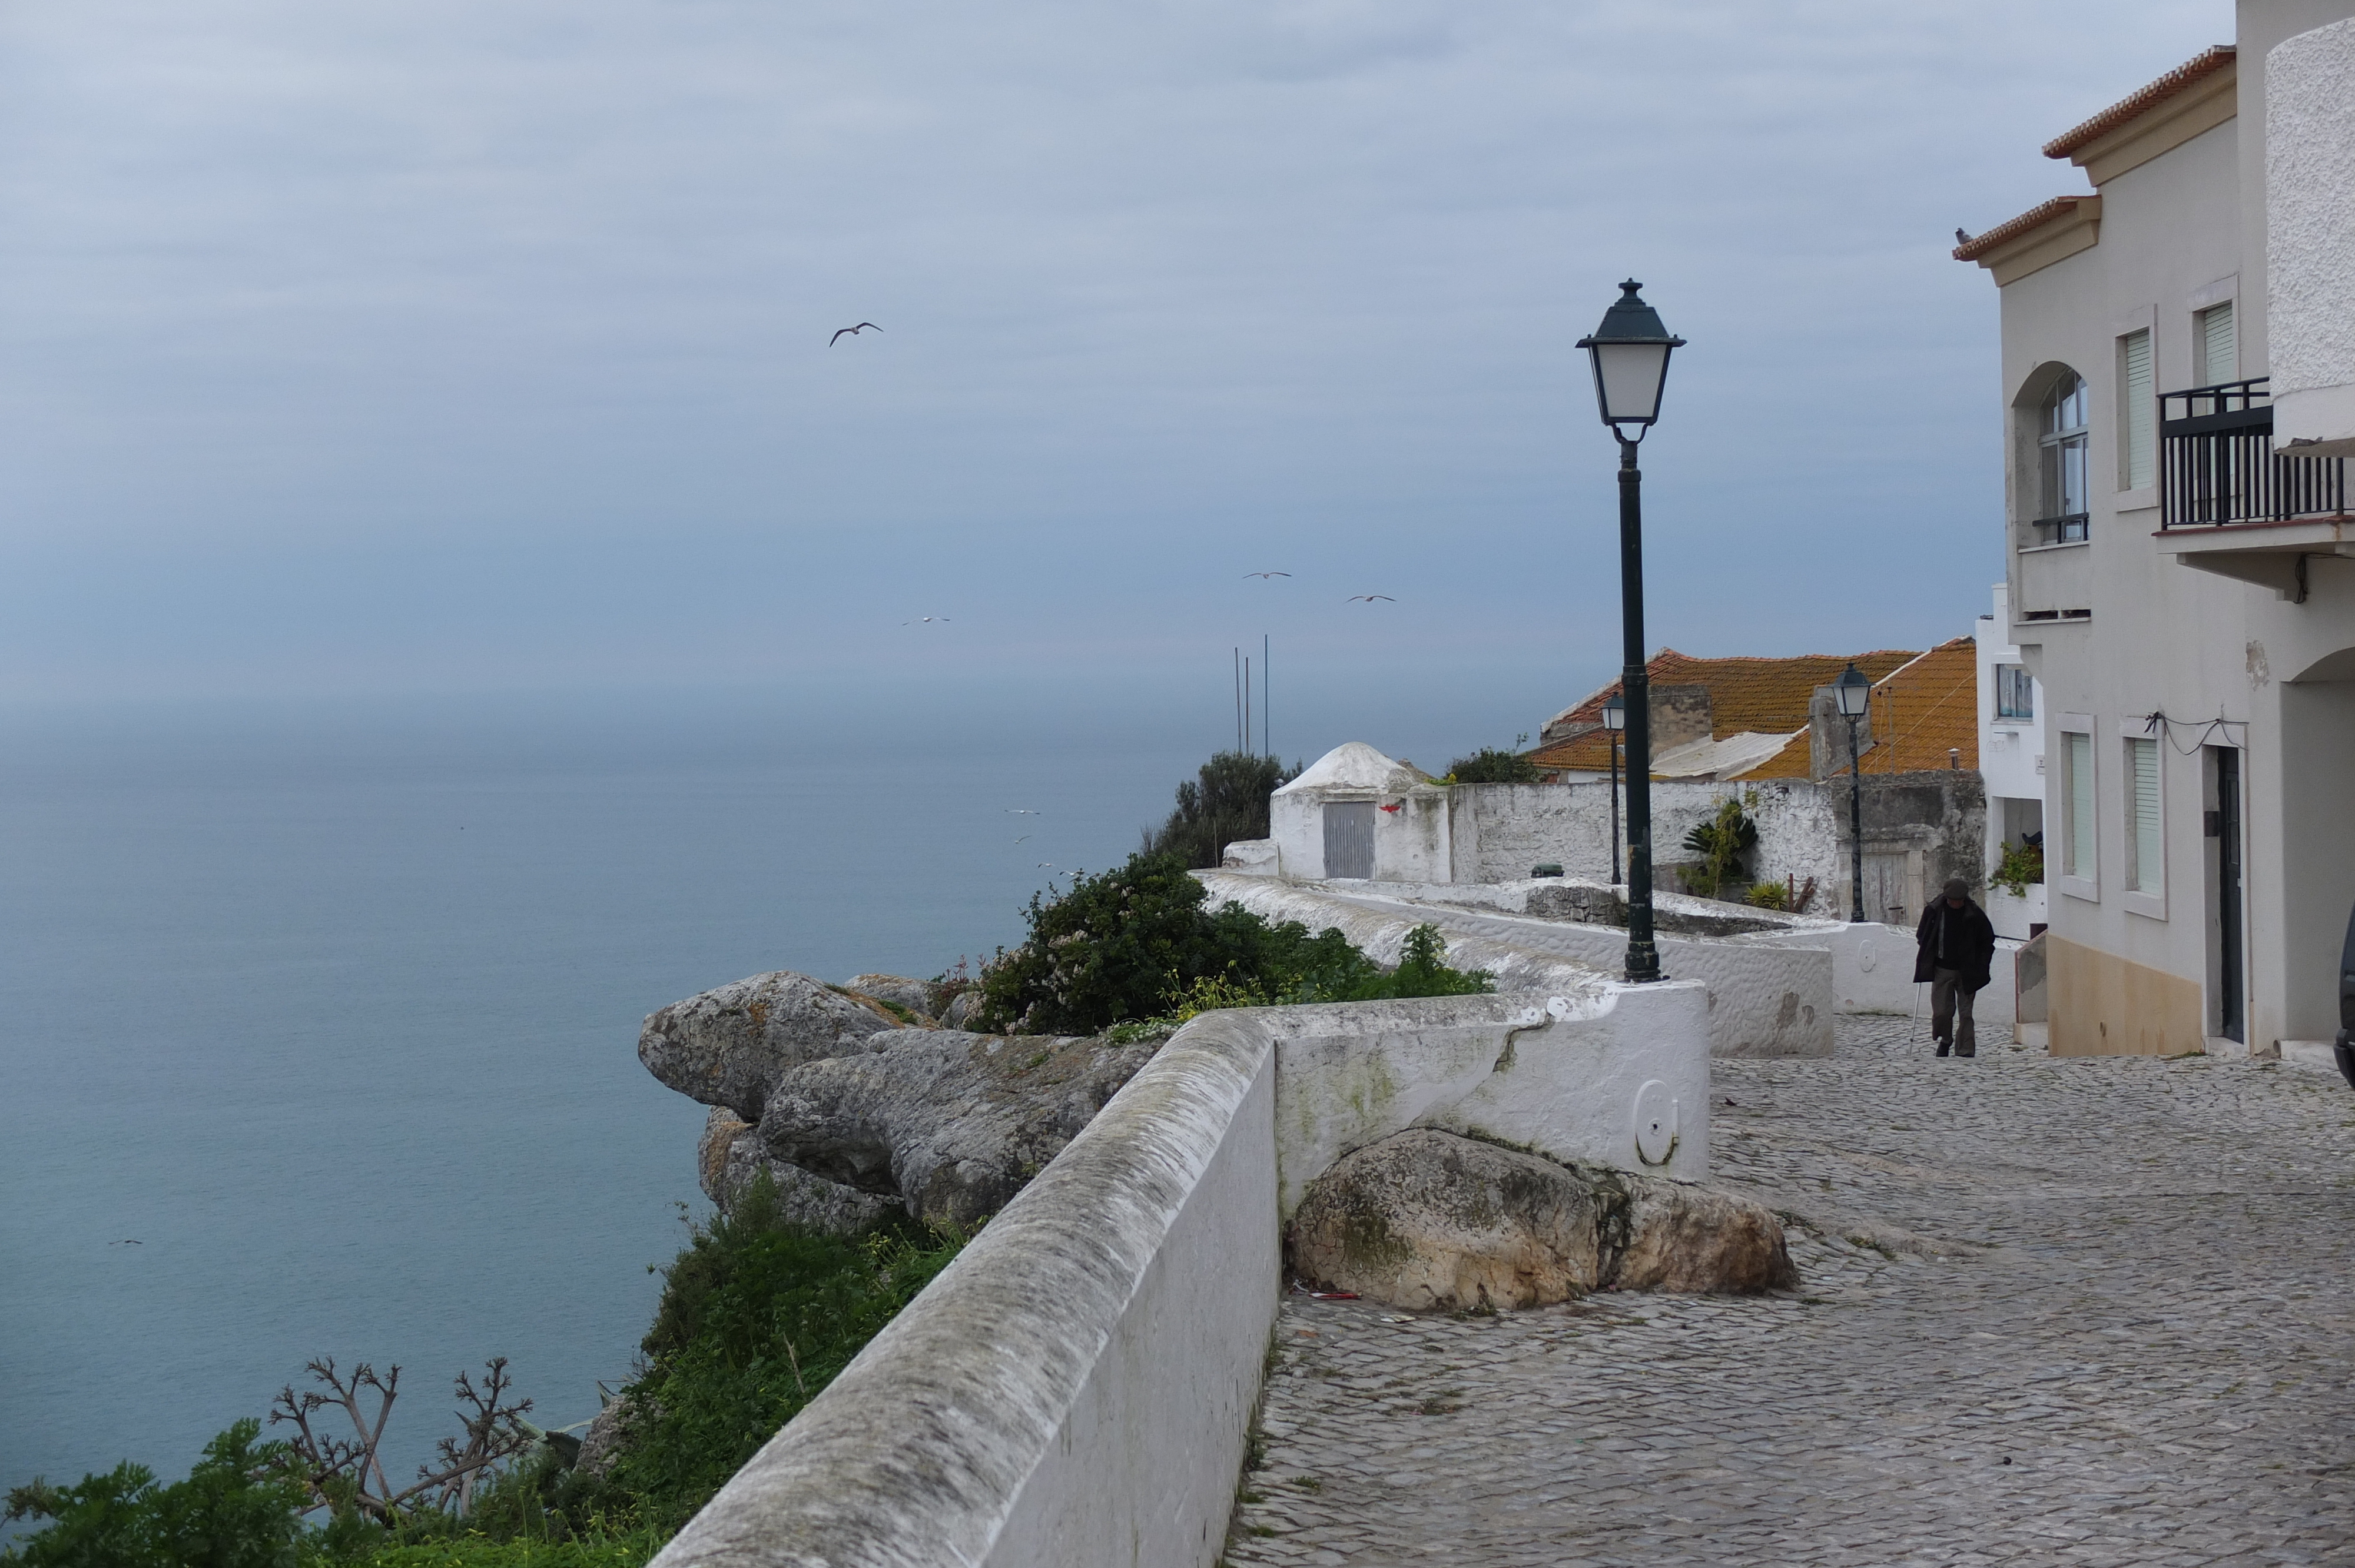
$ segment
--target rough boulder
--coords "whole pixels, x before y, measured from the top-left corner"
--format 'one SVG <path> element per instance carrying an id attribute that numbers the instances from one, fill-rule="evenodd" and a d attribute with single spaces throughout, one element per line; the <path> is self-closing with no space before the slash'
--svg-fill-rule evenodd
<path id="1" fill-rule="evenodd" d="M 1779 1222 L 1769 1210 L 1749 1200 L 1696 1184 L 1562 1163 L 1436 1130 L 1411 1129 L 1350 1153 L 1310 1184 L 1286 1235 L 1296 1275 L 1391 1305 L 1423 1309 L 1519 1308 L 1568 1300 L 1602 1287 L 1750 1294 L 1797 1284 Z"/>
<path id="2" fill-rule="evenodd" d="M 789 1074 L 769 1097 L 757 1133 L 769 1159 L 863 1193 L 898 1202 L 917 1218 L 964 1224 L 996 1212 L 1066 1145 L 1155 1053 L 1157 1042 L 1116 1047 L 1098 1039 L 980 1035 L 952 1030 L 908 1029 L 877 1036 L 863 1053 L 807 1063 Z"/>
<path id="3" fill-rule="evenodd" d="M 901 1212 L 897 1200 L 847 1186 L 770 1157 L 754 1127 L 740 1119 L 726 1107 L 712 1107 L 698 1152 L 701 1189 L 722 1213 L 732 1213 L 742 1196 L 764 1172 L 772 1181 L 780 1219 L 826 1233 L 853 1234 L 865 1230 Z"/>
<path id="4" fill-rule="evenodd" d="M 861 1054 L 877 1033 L 900 1027 L 903 1021 L 878 1001 L 832 988 L 805 975 L 781 970 L 751 977 L 667 1006 L 646 1018 L 637 1049 L 643 1065 L 661 1083 L 706 1105 L 726 1107 L 746 1122 L 758 1122 L 773 1088 L 790 1072 L 809 1062 Z"/>

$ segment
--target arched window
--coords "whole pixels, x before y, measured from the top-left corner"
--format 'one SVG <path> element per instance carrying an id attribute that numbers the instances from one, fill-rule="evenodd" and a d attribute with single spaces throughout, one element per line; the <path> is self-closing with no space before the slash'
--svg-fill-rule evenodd
<path id="1" fill-rule="evenodd" d="M 2064 370 L 2042 400 L 2039 427 L 2041 490 L 2038 533 L 2054 543 L 2086 539 L 2089 485 L 2087 413 L 2089 402 L 2085 382 L 2073 372 Z"/>

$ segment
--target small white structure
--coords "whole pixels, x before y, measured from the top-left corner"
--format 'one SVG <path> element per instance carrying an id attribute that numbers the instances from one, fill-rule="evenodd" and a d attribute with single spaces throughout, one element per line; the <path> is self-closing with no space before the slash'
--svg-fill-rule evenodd
<path id="1" fill-rule="evenodd" d="M 1977 641 L 1980 769 L 1986 784 L 1987 865 L 1991 877 L 2008 846 L 2019 846 L 2044 832 L 2044 693 L 2009 637 L 2008 584 L 1994 586 L 1992 615 L 1979 617 Z M 2012 894 L 1989 883 L 1985 905 L 1998 936 L 2025 942 L 2047 921 L 2046 888 L 2041 884 L 2030 885 L 2022 895 Z"/>
<path id="2" fill-rule="evenodd" d="M 1271 827 L 1276 858 L 1274 874 L 1302 880 L 1342 879 L 1446 883 L 1453 880 L 1452 792 L 1419 770 L 1391 758 L 1366 743 L 1348 742 L 1332 750 L 1271 798 Z"/>

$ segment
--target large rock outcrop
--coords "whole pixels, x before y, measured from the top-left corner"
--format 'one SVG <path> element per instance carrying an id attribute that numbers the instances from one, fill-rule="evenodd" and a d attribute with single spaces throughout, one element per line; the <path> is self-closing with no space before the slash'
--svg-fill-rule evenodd
<path id="1" fill-rule="evenodd" d="M 769 1097 L 757 1132 L 767 1157 L 833 1182 L 900 1203 L 917 1217 L 963 1224 L 996 1212 L 1070 1141 L 1157 1049 L 1157 1042 L 1115 1047 L 1099 1039 L 983 1035 L 945 1029 L 905 1029 L 874 1037 L 868 1051 L 805 1064 L 783 1079 Z"/>
<path id="2" fill-rule="evenodd" d="M 897 1199 L 848 1187 L 770 1156 L 754 1126 L 740 1120 L 726 1107 L 712 1107 L 698 1150 L 698 1171 L 702 1191 L 722 1213 L 734 1213 L 741 1199 L 764 1173 L 773 1186 L 778 1219 L 828 1233 L 851 1234 L 866 1230 L 903 1212 Z"/>
<path id="3" fill-rule="evenodd" d="M 1391 1305 L 1423 1309 L 1525 1308 L 1575 1298 L 1599 1287 L 1747 1293 L 1790 1287 L 1797 1280 L 1775 1215 L 1747 1199 L 1693 1184 L 1560 1162 L 1435 1130 L 1410 1129 L 1348 1154 L 1309 1185 L 1286 1235 L 1295 1274 Z"/>
<path id="4" fill-rule="evenodd" d="M 709 1106 L 725 1106 L 746 1122 L 758 1122 L 775 1085 L 794 1069 L 811 1061 L 857 1054 L 880 1031 L 897 1028 L 904 1022 L 879 1003 L 789 970 L 753 976 L 665 1007 L 645 1019 L 637 1050 L 643 1064 L 664 1085 Z"/>

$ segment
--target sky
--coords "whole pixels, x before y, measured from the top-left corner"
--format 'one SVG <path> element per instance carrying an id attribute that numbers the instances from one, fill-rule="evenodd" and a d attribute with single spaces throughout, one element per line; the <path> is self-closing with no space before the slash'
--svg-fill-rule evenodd
<path id="1" fill-rule="evenodd" d="M 1126 703 L 1231 731 L 1232 650 L 1272 639 L 1279 715 L 1418 705 L 1474 743 L 1505 743 L 1612 675 L 1620 659 L 1614 452 L 1576 344 L 1630 275 L 1684 338 L 1645 458 L 1650 643 L 1705 655 L 1919 648 L 1969 630 L 2000 570 L 1994 286 L 1952 243 L 2084 181 L 2039 144 L 2232 31 L 2223 0 L 1918 0 L 1146 3 L 702 0 L 16 0 L 0 24 L 0 702 L 41 705 L 744 688 L 873 708 Z"/>

